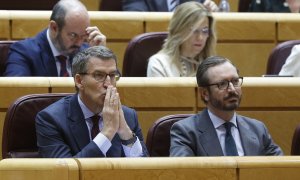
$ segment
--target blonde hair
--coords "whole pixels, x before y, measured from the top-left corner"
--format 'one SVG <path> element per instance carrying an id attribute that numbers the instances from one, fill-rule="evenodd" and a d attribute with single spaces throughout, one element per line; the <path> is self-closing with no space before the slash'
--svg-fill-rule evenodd
<path id="1" fill-rule="evenodd" d="M 161 51 L 159 52 L 167 54 L 171 58 L 174 63 L 178 63 L 181 56 L 180 52 L 180 48 L 184 41 L 188 39 L 192 34 L 191 28 L 195 26 L 199 21 L 204 21 L 204 18 L 207 17 L 209 21 L 209 36 L 207 40 L 204 49 L 194 59 L 199 62 L 204 59 L 215 54 L 216 38 L 215 31 L 215 27 L 214 20 L 211 13 L 200 3 L 193 1 L 187 2 L 182 4 L 177 7 L 170 21 L 168 29 L 169 34 L 165 42 Z"/>

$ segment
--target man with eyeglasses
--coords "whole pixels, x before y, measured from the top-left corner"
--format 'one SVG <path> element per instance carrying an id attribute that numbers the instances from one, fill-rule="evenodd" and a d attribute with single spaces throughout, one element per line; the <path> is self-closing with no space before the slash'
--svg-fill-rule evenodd
<path id="1" fill-rule="evenodd" d="M 36 119 L 36 125 L 37 143 L 41 157 L 50 158 L 85 157 L 134 157 L 149 156 L 146 148 L 135 110 L 122 105 L 120 101 L 119 93 L 117 92 L 116 83 L 120 75 L 117 69 L 117 62 L 116 57 L 112 51 L 103 46 L 94 46 L 80 52 L 74 57 L 72 67 L 72 73 L 74 80 L 77 94 L 65 97 L 46 108 L 37 114 Z"/>
<path id="2" fill-rule="evenodd" d="M 198 67 L 196 76 L 199 89 L 199 94 L 207 107 L 202 112 L 183 120 L 179 121 L 172 126 L 171 131 L 171 139 L 170 156 L 248 156 L 271 155 L 283 155 L 282 150 L 273 141 L 264 124 L 260 121 L 239 115 L 235 111 L 239 106 L 242 95 L 241 86 L 243 82 L 243 78 L 239 76 L 239 71 L 228 59 L 218 56 L 211 56 L 202 62 Z"/>
<path id="3" fill-rule="evenodd" d="M 77 52 L 90 46 L 106 45 L 106 37 L 99 30 L 96 26 L 90 26 L 90 21 L 87 9 L 79 0 L 60 0 L 53 8 L 48 28 L 39 33 L 36 37 L 26 39 L 15 43 L 11 46 L 6 65 L 6 69 L 3 76 L 48 76 L 60 77 L 71 76 L 71 70 L 72 58 Z"/>

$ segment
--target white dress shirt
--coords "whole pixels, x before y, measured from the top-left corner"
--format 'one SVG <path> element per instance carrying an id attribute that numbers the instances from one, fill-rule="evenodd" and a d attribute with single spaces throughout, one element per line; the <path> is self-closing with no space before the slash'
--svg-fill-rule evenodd
<path id="1" fill-rule="evenodd" d="M 72 76 L 71 71 L 71 63 L 69 59 L 69 56 L 67 56 L 59 52 L 55 47 L 53 43 L 50 38 L 49 31 L 49 29 L 47 29 L 47 39 L 49 43 L 51 50 L 54 56 L 57 70 L 58 74 L 58 76 L 60 76 L 61 64 L 58 58 L 56 58 L 57 56 L 62 55 L 66 56 L 67 57 L 66 64 L 66 68 L 68 72 L 69 76 Z"/>
<path id="2" fill-rule="evenodd" d="M 122 146 L 126 157 L 137 157 L 142 156 L 143 153 L 141 144 L 139 139 L 137 136 L 137 139 L 135 143 L 131 147 L 123 145 Z M 99 148 L 104 155 L 106 156 L 106 154 L 109 149 L 112 145 L 112 144 L 108 138 L 100 132 L 94 139 L 93 140 Z M 93 125 L 93 124 L 90 117 L 91 117 L 95 114 L 89 110 L 81 100 L 78 94 L 78 101 L 85 118 L 87 126 L 89 131 L 90 132 Z M 99 121 L 99 127 L 100 131 L 103 127 L 103 120 Z M 89 133 L 89 136 L 92 141 L 90 133 Z M 102 117 L 102 114 L 100 114 L 98 115 Z"/>
<path id="3" fill-rule="evenodd" d="M 224 156 L 226 154 L 225 149 L 225 142 L 226 130 L 223 124 L 226 122 L 212 113 L 212 112 L 208 110 L 208 112 L 210 119 L 211 119 L 217 133 L 218 138 L 221 145 Z M 234 115 L 230 121 L 230 122 L 234 124 L 231 129 L 231 132 L 234 139 L 239 156 L 244 156 L 244 151 L 242 145 L 240 136 L 239 131 L 237 126 L 236 117 L 236 113 L 234 113 Z"/>

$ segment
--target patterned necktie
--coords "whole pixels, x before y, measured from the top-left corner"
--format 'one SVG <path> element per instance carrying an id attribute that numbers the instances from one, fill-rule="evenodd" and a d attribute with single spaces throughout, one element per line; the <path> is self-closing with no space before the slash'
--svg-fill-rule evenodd
<path id="1" fill-rule="evenodd" d="M 66 65 L 67 57 L 62 55 L 61 55 L 57 56 L 57 57 L 59 61 L 61 66 L 60 71 L 60 77 L 69 77 L 69 74 L 67 70 Z"/>
<path id="2" fill-rule="evenodd" d="M 178 4 L 178 0 L 170 0 L 169 11 L 172 12 L 173 12 L 176 7 Z"/>
<path id="3" fill-rule="evenodd" d="M 224 126 L 226 130 L 225 142 L 225 146 L 226 156 L 238 156 L 238 154 L 235 142 L 233 137 L 231 133 L 231 128 L 233 125 L 234 124 L 230 122 L 226 122 L 225 124 L 224 122 Z"/>
<path id="4" fill-rule="evenodd" d="M 98 134 L 100 132 L 99 127 L 99 120 L 100 116 L 99 115 L 95 115 L 91 117 L 91 118 L 93 125 L 91 131 L 91 138 L 94 139 Z"/>

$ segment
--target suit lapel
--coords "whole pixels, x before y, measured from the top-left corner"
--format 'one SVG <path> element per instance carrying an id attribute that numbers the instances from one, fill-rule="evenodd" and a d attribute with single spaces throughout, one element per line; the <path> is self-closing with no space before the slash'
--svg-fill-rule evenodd
<path id="1" fill-rule="evenodd" d="M 56 66 L 55 59 L 54 57 L 47 38 L 47 30 L 44 30 L 43 32 L 39 34 L 38 43 L 42 51 L 41 55 L 41 59 L 44 69 L 46 75 L 48 76 L 52 76 L 57 77 L 58 75 L 57 69 Z"/>
<path id="2" fill-rule="evenodd" d="M 237 122 L 240 135 L 245 156 L 257 155 L 258 152 L 259 142 L 256 135 L 250 130 L 249 125 L 245 122 L 241 116 L 237 115 Z"/>
<path id="3" fill-rule="evenodd" d="M 79 148 L 79 149 L 83 149 L 90 141 L 90 139 L 88 129 L 85 121 L 84 116 L 78 102 L 78 94 L 77 94 L 73 96 L 69 100 L 68 114 L 69 126 L 71 132 L 74 137 L 74 140 L 77 144 Z"/>
<path id="4" fill-rule="evenodd" d="M 180 0 L 180 4 L 191 1 L 189 0 Z M 205 1 L 203 0 L 196 0 L 197 2 L 202 3 Z"/>
<path id="5" fill-rule="evenodd" d="M 214 127 L 208 114 L 207 109 L 206 109 L 201 112 L 203 113 L 198 114 L 198 123 L 200 123 L 196 126 L 199 128 L 200 134 L 200 143 L 208 155 L 209 156 L 222 156 L 224 155 L 218 138 L 216 131 Z"/>
<path id="6" fill-rule="evenodd" d="M 167 0 L 155 0 L 156 2 L 155 1 L 155 6 L 157 7 L 152 7 L 152 11 L 157 10 L 164 12 L 168 12 L 169 11 L 168 7 Z M 154 4 L 153 2 L 149 2 L 149 4 Z M 150 0 L 150 1 L 154 1 L 154 0 Z"/>

